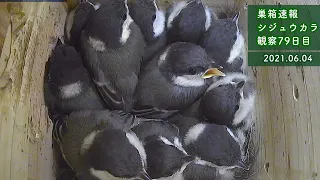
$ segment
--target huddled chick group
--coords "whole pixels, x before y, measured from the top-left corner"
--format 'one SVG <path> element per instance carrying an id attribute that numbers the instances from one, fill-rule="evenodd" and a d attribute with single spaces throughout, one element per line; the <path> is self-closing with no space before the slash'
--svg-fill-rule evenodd
<path id="1" fill-rule="evenodd" d="M 232 18 L 218 19 L 216 14 L 200 0 L 183 1 L 175 3 L 166 11 L 161 10 L 155 0 L 85 0 L 79 4 L 75 10 L 69 12 L 66 22 L 64 42 L 59 40 L 47 63 L 44 83 L 44 94 L 50 117 L 54 123 L 53 136 L 60 148 L 62 156 L 75 173 L 78 180 L 149 179 L 170 180 L 225 180 L 238 178 L 251 167 L 248 161 L 248 135 L 253 124 L 251 114 L 255 99 L 255 91 L 253 83 L 246 74 L 245 42 L 238 25 L 239 13 Z"/>

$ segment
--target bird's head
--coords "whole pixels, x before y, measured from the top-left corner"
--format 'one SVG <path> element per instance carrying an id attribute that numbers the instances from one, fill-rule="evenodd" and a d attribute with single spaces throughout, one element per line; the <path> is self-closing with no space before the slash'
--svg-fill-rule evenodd
<path id="1" fill-rule="evenodd" d="M 132 179 L 132 178 L 145 180 L 149 180 L 151 179 L 145 170 L 146 164 L 146 154 L 142 143 L 136 135 L 132 132 L 125 132 L 121 130 L 113 129 L 106 129 L 101 131 L 95 131 L 89 134 L 84 140 L 82 144 L 81 151 L 81 155 L 84 156 L 91 174 L 101 180 L 108 179 Z"/>
<path id="2" fill-rule="evenodd" d="M 159 68 L 162 74 L 171 82 L 175 85 L 179 86 L 190 87 L 197 87 L 205 85 L 207 79 L 226 75 L 218 69 L 220 66 L 215 65 L 214 61 L 208 57 L 206 53 L 200 46 L 190 43 L 183 42 L 179 42 L 170 45 L 160 56 L 158 63 Z"/>

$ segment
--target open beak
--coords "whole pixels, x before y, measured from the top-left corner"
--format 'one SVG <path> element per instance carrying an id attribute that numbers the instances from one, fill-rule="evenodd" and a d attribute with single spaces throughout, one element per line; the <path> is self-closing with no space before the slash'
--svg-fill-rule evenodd
<path id="1" fill-rule="evenodd" d="M 148 172 L 141 172 L 139 176 L 140 179 L 143 180 L 152 180 L 152 178 L 146 173 Z"/>
<path id="2" fill-rule="evenodd" d="M 212 77 L 215 76 L 227 76 L 217 68 L 211 68 L 207 70 L 206 71 L 201 77 L 204 79 L 207 79 Z"/>

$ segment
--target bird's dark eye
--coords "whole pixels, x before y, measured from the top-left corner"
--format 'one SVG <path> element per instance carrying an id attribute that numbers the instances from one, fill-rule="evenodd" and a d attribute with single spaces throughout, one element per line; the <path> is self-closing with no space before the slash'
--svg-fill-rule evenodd
<path id="1" fill-rule="evenodd" d="M 154 21 L 156 19 L 156 15 L 154 14 L 152 17 L 152 21 Z"/>
<path id="2" fill-rule="evenodd" d="M 219 85 L 218 86 L 218 87 L 222 87 L 224 85 L 221 84 Z"/>
<path id="3" fill-rule="evenodd" d="M 127 18 L 127 14 L 126 13 L 122 15 L 122 19 L 124 22 Z"/>
<path id="4" fill-rule="evenodd" d="M 235 108 L 236 112 L 239 108 L 239 105 L 236 105 Z"/>
<path id="5" fill-rule="evenodd" d="M 189 70 L 189 74 L 192 75 L 199 74 L 205 71 L 205 69 L 201 67 L 193 67 L 195 68 L 190 68 Z"/>

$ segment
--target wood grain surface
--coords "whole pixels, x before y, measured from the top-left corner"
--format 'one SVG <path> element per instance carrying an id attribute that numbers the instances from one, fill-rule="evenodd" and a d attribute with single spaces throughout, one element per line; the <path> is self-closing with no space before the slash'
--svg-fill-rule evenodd
<path id="1" fill-rule="evenodd" d="M 47 60 L 55 43 L 57 35 L 62 33 L 62 28 L 66 17 L 64 6 L 60 3 L 24 3 L 21 10 L 25 13 L 24 19 L 25 21 L 24 26 L 14 33 L 9 29 L 0 60 L 0 116 L 0 148 L 1 146 L 0 161 L 1 165 L 0 172 L 0 180 L 23 180 L 28 179 L 33 180 L 37 179 L 42 180 L 52 179 L 53 175 L 52 169 L 51 132 L 51 125 L 47 118 L 47 114 L 43 99 L 43 81 L 44 67 Z"/>

